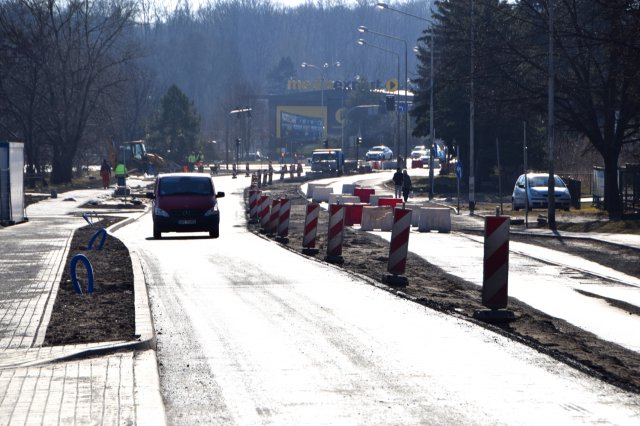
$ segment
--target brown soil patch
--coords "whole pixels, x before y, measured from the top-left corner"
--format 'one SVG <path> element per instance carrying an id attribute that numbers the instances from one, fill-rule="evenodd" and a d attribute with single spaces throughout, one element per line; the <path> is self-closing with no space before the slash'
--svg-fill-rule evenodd
<path id="1" fill-rule="evenodd" d="M 45 345 L 79 344 L 84 343 L 129 340 L 134 340 L 135 322 L 133 273 L 129 252 L 122 242 L 111 235 L 107 235 L 102 250 L 98 249 L 102 236 L 97 237 L 91 250 L 87 249 L 88 243 L 97 230 L 117 222 L 121 218 L 106 218 L 100 221 L 76 230 L 73 236 L 45 339 Z M 71 261 L 76 254 L 84 254 L 89 260 L 92 266 L 94 278 L 94 291 L 91 295 L 86 293 L 88 281 L 86 271 L 82 263 L 78 263 L 77 274 L 84 294 L 78 294 L 74 291 L 69 271 Z"/>

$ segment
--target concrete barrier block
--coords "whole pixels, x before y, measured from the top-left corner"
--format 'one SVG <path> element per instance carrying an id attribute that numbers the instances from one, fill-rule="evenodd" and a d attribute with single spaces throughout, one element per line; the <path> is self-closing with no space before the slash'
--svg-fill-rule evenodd
<path id="1" fill-rule="evenodd" d="M 423 232 L 428 232 L 434 230 L 447 233 L 451 231 L 451 223 L 450 210 L 447 208 L 420 207 L 418 231 Z"/>
<path id="2" fill-rule="evenodd" d="M 385 170 L 392 170 L 397 169 L 398 165 L 398 162 L 395 160 L 390 160 L 388 161 L 384 161 L 382 164 L 382 169 Z"/>
<path id="3" fill-rule="evenodd" d="M 364 188 L 358 187 L 354 189 L 354 191 L 353 195 L 357 196 L 360 198 L 361 202 L 370 203 L 370 199 L 371 195 L 375 194 L 375 189 L 371 188 Z"/>
<path id="4" fill-rule="evenodd" d="M 352 195 L 341 193 L 343 194 L 331 193 L 333 194 L 329 194 L 329 204 L 339 204 L 352 203 L 356 203 L 360 202 L 360 198 Z"/>
<path id="5" fill-rule="evenodd" d="M 369 204 L 373 206 L 378 206 L 379 204 L 379 200 L 382 198 L 387 198 L 391 197 L 389 195 L 373 194 L 369 196 Z"/>
<path id="6" fill-rule="evenodd" d="M 404 208 L 412 210 L 411 226 L 414 227 L 418 227 L 419 225 L 419 218 L 420 214 L 419 213 L 421 207 L 422 209 L 423 205 L 422 204 L 414 203 L 406 203 Z M 399 208 L 402 205 L 398 205 Z"/>
<path id="7" fill-rule="evenodd" d="M 361 222 L 361 230 L 370 231 L 377 229 L 384 231 L 391 231 L 393 224 L 393 209 L 389 206 L 380 207 L 376 206 L 363 206 Z"/>
<path id="8" fill-rule="evenodd" d="M 329 202 L 329 197 L 333 192 L 333 187 L 322 186 L 320 187 L 315 187 L 313 191 L 312 198 L 313 202 Z"/>
<path id="9" fill-rule="evenodd" d="M 386 206 L 380 208 L 384 209 L 384 213 L 380 220 L 380 229 L 383 231 L 387 231 L 391 232 L 392 230 L 394 221 L 393 208 L 389 207 L 387 208 Z"/>
<path id="10" fill-rule="evenodd" d="M 400 198 L 383 197 L 383 198 L 378 199 L 378 205 L 381 206 L 391 206 L 392 208 L 396 208 L 394 207 L 399 204 L 401 205 L 403 200 Z"/>
<path id="11" fill-rule="evenodd" d="M 322 187 L 327 187 L 327 185 L 326 184 L 314 183 L 308 183 L 307 187 L 306 196 L 307 198 L 311 198 L 315 189 L 315 188 Z"/>
<path id="12" fill-rule="evenodd" d="M 356 184 L 343 184 L 342 189 L 342 193 L 345 194 L 354 195 L 354 191 L 356 187 Z"/>
<path id="13" fill-rule="evenodd" d="M 352 195 L 344 195 L 343 193 L 342 197 L 339 198 L 339 200 L 342 204 L 351 203 L 360 203 L 361 201 L 359 197 Z"/>

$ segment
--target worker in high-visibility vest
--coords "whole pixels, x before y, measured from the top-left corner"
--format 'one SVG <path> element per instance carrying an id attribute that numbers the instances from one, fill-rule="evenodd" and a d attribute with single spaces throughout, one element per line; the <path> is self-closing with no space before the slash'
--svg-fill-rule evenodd
<path id="1" fill-rule="evenodd" d="M 187 156 L 188 172 L 190 172 L 194 171 L 194 166 L 196 162 L 197 158 L 195 153 L 192 150 L 188 157 Z"/>
<path id="2" fill-rule="evenodd" d="M 116 166 L 114 170 L 114 174 L 116 177 L 117 181 L 117 185 L 122 187 L 126 186 L 126 179 L 127 171 L 125 165 L 121 162 L 119 162 Z"/>

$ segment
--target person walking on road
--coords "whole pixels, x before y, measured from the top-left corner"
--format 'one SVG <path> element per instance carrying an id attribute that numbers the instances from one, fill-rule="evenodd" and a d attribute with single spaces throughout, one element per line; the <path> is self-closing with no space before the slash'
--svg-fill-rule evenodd
<path id="1" fill-rule="evenodd" d="M 111 173 L 111 167 L 105 158 L 104 158 L 101 166 L 100 173 L 102 179 L 102 183 L 103 189 L 108 189 L 110 181 Z"/>
<path id="2" fill-rule="evenodd" d="M 395 194 L 394 195 L 395 198 L 401 198 L 402 194 L 403 176 L 403 174 L 399 166 L 394 174 L 392 179 L 394 183 Z"/>
<path id="3" fill-rule="evenodd" d="M 412 184 L 410 176 L 408 174 L 407 169 L 403 169 L 402 174 L 402 193 L 405 204 L 406 203 L 408 199 L 412 189 Z"/>

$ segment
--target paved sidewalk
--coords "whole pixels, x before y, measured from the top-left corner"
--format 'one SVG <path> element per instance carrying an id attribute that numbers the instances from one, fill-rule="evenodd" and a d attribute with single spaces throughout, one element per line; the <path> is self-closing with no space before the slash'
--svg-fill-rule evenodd
<path id="1" fill-rule="evenodd" d="M 134 269 L 137 341 L 42 347 L 44 338 L 73 231 L 86 224 L 77 207 L 107 193 L 101 190 L 82 190 L 62 194 L 56 199 L 49 199 L 27 207 L 28 222 L 0 229 L 0 360 L 0 425 L 29 424 L 165 424 L 164 408 L 160 394 L 155 349 L 155 342 L 143 273 L 136 255 L 132 253 Z"/>

